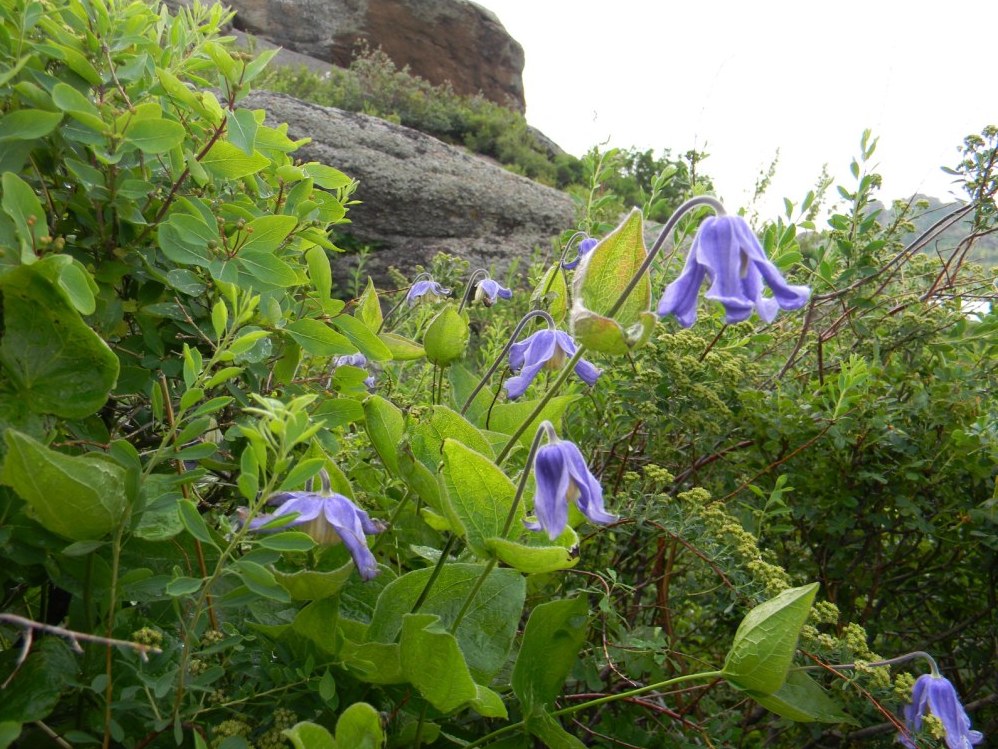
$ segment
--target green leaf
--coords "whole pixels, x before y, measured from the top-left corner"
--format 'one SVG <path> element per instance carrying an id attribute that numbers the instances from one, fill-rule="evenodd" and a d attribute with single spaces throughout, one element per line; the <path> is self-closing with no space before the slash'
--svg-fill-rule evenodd
<path id="1" fill-rule="evenodd" d="M 55 637 L 38 638 L 37 643 L 10 682 L 2 691 L 3 697 L 0 701 L 0 726 L 6 722 L 23 723 L 44 720 L 57 706 L 62 692 L 74 682 L 80 668 L 78 660 L 63 639 Z M 6 678 L 15 671 L 17 658 L 20 654 L 20 647 L 12 647 L 0 653 L 0 672 Z"/>
<path id="2" fill-rule="evenodd" d="M 390 332 L 382 332 L 377 335 L 391 353 L 393 359 L 397 361 L 407 361 L 416 360 L 425 357 L 425 351 L 423 347 L 414 341 L 394 333 Z"/>
<path id="3" fill-rule="evenodd" d="M 589 609 L 585 597 L 557 600 L 537 605 L 531 613 L 524 631 L 522 644 L 513 670 L 512 689 L 528 713 L 537 705 L 551 705 L 560 694 L 565 680 L 576 661 L 580 649 L 585 641 L 588 628 Z"/>
<path id="4" fill-rule="evenodd" d="M 393 476 L 399 477 L 398 447 L 405 432 L 405 420 L 401 410 L 389 401 L 378 395 L 373 395 L 366 399 L 363 404 L 366 431 L 383 464 Z"/>
<path id="5" fill-rule="evenodd" d="M 314 356 L 323 357 L 345 354 L 352 354 L 357 352 L 357 348 L 344 336 L 318 320 L 305 318 L 296 320 L 288 325 L 286 329 L 289 334 L 306 352 Z"/>
<path id="6" fill-rule="evenodd" d="M 242 108 L 226 112 L 227 122 L 227 139 L 236 146 L 248 156 L 252 156 L 254 152 L 257 131 L 259 126 L 252 111 Z"/>
<path id="7" fill-rule="evenodd" d="M 314 183 L 320 187 L 327 189 L 332 190 L 347 186 L 352 182 L 351 178 L 342 172 L 332 167 L 315 162 L 309 162 L 303 166 L 307 176 L 313 179 Z"/>
<path id="8" fill-rule="evenodd" d="M 613 319 L 595 314 L 580 307 L 573 310 L 571 319 L 572 333 L 577 342 L 594 351 L 614 355 L 624 355 L 648 341 L 653 331 L 657 318 L 653 312 L 641 312 L 637 322 L 625 329 Z"/>
<path id="9" fill-rule="evenodd" d="M 379 331 L 383 322 L 383 316 L 379 299 L 373 280 L 369 276 L 367 285 L 357 302 L 354 314 L 370 330 L 375 333 Z"/>
<path id="10" fill-rule="evenodd" d="M 18 722 L 4 720 L 0 722 L 0 749 L 6 749 L 12 745 L 14 741 L 21 735 L 22 729 L 22 724 Z"/>
<path id="11" fill-rule="evenodd" d="M 53 112 L 37 109 L 22 109 L 11 112 L 0 119 L 0 142 L 12 140 L 33 140 L 43 137 L 54 130 L 62 120 L 63 116 L 61 112 Z"/>
<path id="12" fill-rule="evenodd" d="M 578 536 L 571 527 L 567 527 L 557 541 L 565 543 L 556 544 L 547 541 L 547 537 L 541 534 L 531 534 L 530 541 L 537 540 L 536 544 L 526 544 L 495 537 L 486 539 L 484 545 L 489 552 L 504 563 L 523 573 L 532 574 L 551 572 L 574 567 L 579 562 L 578 543 Z"/>
<path id="13" fill-rule="evenodd" d="M 339 749 L 337 744 L 332 735 L 324 728 L 311 722 L 305 721 L 297 724 L 291 728 L 282 731 L 283 735 L 289 739 L 295 749 Z"/>
<path id="14" fill-rule="evenodd" d="M 287 262 L 268 252 L 249 250 L 241 250 L 237 257 L 242 268 L 255 278 L 280 287 L 288 287 L 297 285 L 300 281 L 298 274 Z"/>
<path id="15" fill-rule="evenodd" d="M 367 703 L 358 702 L 351 705 L 342 712 L 336 724 L 336 742 L 340 747 L 354 749 L 381 749 L 385 741 L 385 737 L 381 724 L 381 718 L 377 710 Z"/>
<path id="16" fill-rule="evenodd" d="M 443 443 L 443 465 L 442 478 L 445 494 L 444 510 L 453 527 L 462 529 L 468 545 L 476 555 L 486 558 L 492 557 L 485 541 L 495 537 L 505 537 L 510 534 L 519 535 L 522 531 L 523 508 L 522 503 L 518 506 L 509 529 L 504 533 L 503 528 L 512 506 L 517 488 L 495 464 L 493 460 L 475 451 L 454 439 L 446 438 Z"/>
<path id="17" fill-rule="evenodd" d="M 193 502 L 187 499 L 182 499 L 177 502 L 178 513 L 181 521 L 190 534 L 203 543 L 217 547 L 202 516 L 197 509 Z"/>
<path id="18" fill-rule="evenodd" d="M 477 697 L 476 686 L 456 638 L 442 627 L 439 616 L 419 613 L 403 615 L 400 644 L 400 656 L 403 674 L 408 681 L 414 685 L 423 697 L 437 709 L 445 713 L 452 711 Z"/>
<path id="19" fill-rule="evenodd" d="M 290 602 L 290 597 L 287 591 L 280 585 L 271 571 L 256 562 L 243 558 L 232 564 L 228 569 L 235 572 L 250 591 L 262 597 L 280 602 Z"/>
<path id="20" fill-rule="evenodd" d="M 36 261 L 35 250 L 40 248 L 40 238 L 48 235 L 49 231 L 45 212 L 37 196 L 29 184 L 11 172 L 5 172 L 0 179 L 2 185 L 3 193 L 0 205 L 4 211 L 14 222 L 20 243 L 22 264 L 30 264 Z"/>
<path id="21" fill-rule="evenodd" d="M 447 304 L 433 319 L 428 326 L 423 339 L 423 346 L 429 361 L 440 366 L 445 366 L 458 359 L 464 354 L 470 335 L 470 330 L 466 317 L 462 314 L 458 314 L 455 304 Z"/>
<path id="22" fill-rule="evenodd" d="M 168 583 L 165 588 L 166 594 L 172 597 L 181 597 L 191 595 L 199 590 L 203 582 L 203 578 L 197 578 L 185 576 L 177 576 Z"/>
<path id="23" fill-rule="evenodd" d="M 270 160 L 257 151 L 250 155 L 245 154 L 239 147 L 229 142 L 220 140 L 214 144 L 201 161 L 202 166 L 213 176 L 218 179 L 231 180 L 254 174 L 270 165 Z"/>
<path id="24" fill-rule="evenodd" d="M 312 246 L 305 253 L 309 276 L 318 294 L 321 299 L 329 299 L 331 292 L 332 284 L 331 269 L 329 260 L 324 249 L 319 246 Z"/>
<path id="25" fill-rule="evenodd" d="M 371 361 L 386 361 L 392 359 L 392 353 L 382 340 L 366 325 L 355 317 L 347 315 L 338 315 L 330 318 L 330 323 L 337 328 Z"/>
<path id="26" fill-rule="evenodd" d="M 547 270 L 534 290 L 531 297 L 532 307 L 544 309 L 551 315 L 555 322 L 559 324 L 563 322 L 568 312 L 568 287 L 560 263 L 556 263 Z"/>
<path id="27" fill-rule="evenodd" d="M 106 132 L 108 128 L 99 111 L 89 98 L 68 84 L 61 82 L 55 85 L 52 90 L 52 102 L 60 109 L 67 113 L 74 119 L 87 127 L 100 133 Z"/>
<path id="28" fill-rule="evenodd" d="M 352 561 L 338 568 L 330 571 L 301 570 L 294 573 L 283 573 L 279 571 L 274 572 L 275 579 L 289 594 L 292 600 L 320 600 L 337 594 L 348 582 L 354 571 L 355 567 Z M 258 543 L 263 541 L 266 537 L 261 537 Z M 283 533 L 277 535 L 287 535 Z"/>
<path id="29" fill-rule="evenodd" d="M 255 218 L 245 226 L 248 237 L 240 248 L 240 255 L 250 252 L 273 253 L 278 249 L 297 225 L 297 220 L 294 216 L 272 215 Z"/>
<path id="30" fill-rule="evenodd" d="M 515 432 L 538 404 L 539 400 L 532 400 L 513 403 L 498 404 L 493 407 L 486 426 L 489 429 L 507 434 Z M 553 397 L 523 433 L 520 438 L 520 443 L 528 448 L 541 422 L 546 420 L 551 422 L 557 431 L 560 431 L 562 419 L 568 407 L 580 397 L 576 395 L 568 395 Z"/>
<path id="31" fill-rule="evenodd" d="M 575 303 L 586 310 L 605 316 L 622 293 L 647 257 L 643 236 L 643 218 L 640 210 L 634 209 L 615 230 L 605 237 L 582 260 L 573 280 Z M 614 316 L 615 320 L 625 328 L 639 321 L 642 313 L 649 311 L 651 302 L 651 284 L 647 271 Z"/>
<path id="32" fill-rule="evenodd" d="M 96 303 L 95 294 L 98 290 L 95 282 L 83 265 L 74 259 L 62 268 L 58 278 L 58 286 L 63 291 L 70 302 L 80 314 L 85 315 L 93 314 L 96 309 Z"/>
<path id="33" fill-rule="evenodd" d="M 543 709 L 537 709 L 528 715 L 525 721 L 527 730 L 542 741 L 548 749 L 585 749 L 585 745 L 578 739 L 568 734 L 556 719 Z"/>
<path id="34" fill-rule="evenodd" d="M 462 416 L 448 407 L 440 405 L 432 407 L 420 420 L 416 425 L 410 427 L 410 445 L 415 456 L 432 472 L 437 470 L 442 457 L 442 450 L 444 439 L 449 437 L 459 442 L 490 459 L 496 456 L 491 444 L 481 431 Z"/>
<path id="35" fill-rule="evenodd" d="M 524 577 L 515 571 L 504 568 L 495 568 L 488 575 L 467 611 L 455 634 L 473 678 L 479 683 L 489 683 L 505 664 L 522 612 L 526 587 Z M 407 573 L 386 585 L 378 598 L 367 633 L 368 641 L 390 643 L 396 640 L 400 632 L 403 617 L 410 612 L 432 573 L 432 569 L 426 568 Z M 443 568 L 418 613 L 439 615 L 445 629 L 449 627 L 465 603 L 467 597 L 484 570 L 484 565 L 451 562 Z"/>
<path id="36" fill-rule="evenodd" d="M 786 678 L 795 652 L 800 630 L 806 620 L 819 585 L 813 584 L 787 590 L 751 610 L 744 618 L 737 629 L 732 646 L 727 655 L 722 674 L 736 688 L 764 695 L 771 695 L 781 688 Z"/>
<path id="37" fill-rule="evenodd" d="M 749 693 L 760 705 L 782 717 L 798 722 L 846 723 L 859 726 L 857 721 L 843 711 L 842 707 L 821 686 L 804 671 L 792 670 L 781 687 L 773 694 L 765 695 L 750 691 Z"/>
<path id="38" fill-rule="evenodd" d="M 186 136 L 186 130 L 180 123 L 163 119 L 141 119 L 131 121 L 125 130 L 123 135 L 125 142 L 133 145 L 146 154 L 152 155 L 166 153 L 183 142 Z"/>
<path id="39" fill-rule="evenodd" d="M 71 456 L 54 451 L 30 437 L 8 428 L 5 434 L 7 453 L 0 479 L 26 501 L 43 527 L 65 538 L 78 541 L 99 539 L 118 525 L 126 508 L 125 471 L 115 463 L 98 455 Z"/>

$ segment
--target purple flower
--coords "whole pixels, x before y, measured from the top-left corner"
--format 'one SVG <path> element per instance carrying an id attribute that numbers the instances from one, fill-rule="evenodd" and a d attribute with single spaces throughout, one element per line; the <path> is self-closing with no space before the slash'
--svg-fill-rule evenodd
<path id="1" fill-rule="evenodd" d="M 581 240 L 578 246 L 578 254 L 576 258 L 569 262 L 563 262 L 562 267 L 567 270 L 574 269 L 585 255 L 592 251 L 598 243 L 598 240 L 593 238 L 588 238 Z"/>
<path id="2" fill-rule="evenodd" d="M 431 279 L 417 281 L 412 285 L 406 297 L 407 304 L 411 307 L 421 302 L 432 302 L 438 299 L 449 295 L 451 291 Z"/>
<path id="3" fill-rule="evenodd" d="M 922 716 L 928 711 L 942 722 L 945 733 L 945 743 L 949 749 L 968 749 L 982 742 L 984 737 L 981 732 L 970 729 L 971 722 L 961 703 L 954 687 L 945 677 L 926 674 L 918 678 L 912 691 L 912 704 L 904 707 L 904 717 L 909 730 L 916 733 L 922 729 Z M 897 740 L 910 749 L 918 749 L 908 736 L 901 734 Z"/>
<path id="4" fill-rule="evenodd" d="M 543 329 L 533 334 L 523 341 L 510 346 L 509 361 L 510 368 L 519 374 L 505 382 L 504 386 L 510 399 L 515 399 L 521 396 L 542 368 L 559 369 L 564 363 L 566 358 L 576 354 L 576 344 L 566 332 L 547 329 Z M 589 386 L 594 385 L 601 371 L 584 359 L 580 359 L 575 366 L 574 372 Z"/>
<path id="5" fill-rule="evenodd" d="M 250 522 L 249 528 L 255 531 L 278 518 L 297 513 L 296 517 L 285 526 L 299 526 L 319 544 L 328 545 L 343 542 L 352 558 L 362 579 L 369 580 L 378 574 L 377 563 L 367 544 L 365 534 L 372 535 L 384 531 L 387 526 L 380 521 L 372 520 L 367 513 L 346 497 L 337 493 L 323 494 L 306 491 L 277 493 L 268 499 L 268 504 L 280 504 L 274 513 L 256 518 Z"/>
<path id="6" fill-rule="evenodd" d="M 725 322 L 734 323 L 747 320 L 754 308 L 765 322 L 772 322 L 780 308 L 787 310 L 798 309 L 806 303 L 810 294 L 809 287 L 788 285 L 777 268 L 767 257 L 747 222 L 741 216 L 727 216 L 708 217 L 700 227 L 686 260 L 685 266 L 679 277 L 667 287 L 658 307 L 658 316 L 675 315 L 682 327 L 690 327 L 696 320 L 698 291 L 705 278 L 709 278 L 711 285 L 705 296 L 722 304 L 726 310 Z M 773 291 L 773 297 L 763 297 L 763 282 Z"/>
<path id="7" fill-rule="evenodd" d="M 595 524 L 606 524 L 616 521 L 618 517 L 605 513 L 601 486 L 589 470 L 579 449 L 573 442 L 556 440 L 539 448 L 534 461 L 536 487 L 534 507 L 538 522 L 524 522 L 528 528 L 535 531 L 544 530 L 552 541 L 562 533 L 567 523 L 569 501 L 574 503 L 586 518 Z"/>
<path id="8" fill-rule="evenodd" d="M 485 278 L 477 284 L 474 297 L 475 301 L 482 303 L 487 307 L 491 307 L 500 298 L 508 300 L 512 298 L 512 294 L 511 290 L 502 286 L 496 281 L 490 278 Z"/>

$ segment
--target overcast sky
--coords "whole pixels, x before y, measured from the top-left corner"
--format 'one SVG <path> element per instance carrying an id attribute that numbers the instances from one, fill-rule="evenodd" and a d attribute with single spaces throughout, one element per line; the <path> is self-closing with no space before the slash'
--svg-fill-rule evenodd
<path id="1" fill-rule="evenodd" d="M 939 166 L 956 164 L 962 138 L 998 121 L 998 54 L 995 50 L 998 0 L 952 0 L 912 4 L 881 0 L 826 0 L 817 4 L 779 0 L 688 2 L 633 0 L 477 0 L 495 13 L 526 52 L 524 78 L 528 121 L 575 156 L 608 139 L 610 146 L 671 149 L 675 156 L 695 147 L 711 154 L 703 167 L 730 208 L 746 204 L 758 175 L 780 148 L 780 164 L 764 211 L 778 211 L 784 196 L 798 201 L 816 181 L 825 162 L 835 177 L 849 185 L 849 162 L 866 127 L 881 139 L 874 160 L 884 178 L 883 200 L 904 197 L 918 191 L 945 199 L 955 188 Z"/>

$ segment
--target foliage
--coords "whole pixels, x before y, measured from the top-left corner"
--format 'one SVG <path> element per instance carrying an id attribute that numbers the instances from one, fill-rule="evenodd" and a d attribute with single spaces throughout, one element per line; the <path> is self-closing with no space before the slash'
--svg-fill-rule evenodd
<path id="1" fill-rule="evenodd" d="M 709 304 L 695 332 L 647 321 L 659 272 L 646 276 L 640 213 L 629 216 L 568 277 L 560 263 L 530 269 L 535 290 L 489 306 L 470 304 L 473 288 L 450 300 L 378 292 L 371 281 L 350 301 L 332 298 L 328 253 L 349 209 L 353 181 L 330 165 L 297 162 L 285 129 L 238 105 L 268 61 L 232 49 L 217 33 L 227 19 L 221 7 L 155 11 L 140 2 L 5 0 L 1 12 L 0 288 L 4 325 L 0 343 L 0 547 L 2 555 L 0 746 L 46 742 L 135 747 L 585 746 L 798 745 L 882 720 L 906 698 L 912 679 L 868 662 L 922 645 L 942 653 L 945 672 L 966 699 L 988 698 L 995 608 L 980 601 L 994 586 L 995 314 L 966 318 L 957 301 L 990 281 L 964 263 L 960 248 L 942 264 L 897 241 L 903 222 L 881 226 L 871 208 L 877 178 L 860 172 L 874 145 L 865 138 L 850 213 L 833 216 L 829 235 L 799 239 L 793 206 L 761 235 L 775 263 L 816 288 L 808 309 L 766 328 L 747 322 L 725 328 Z M 539 372 L 521 401 L 504 397 L 497 373 L 515 319 L 525 312 L 550 323 L 597 321 L 605 357 L 581 345 L 560 371 Z M 527 529 L 536 494 L 532 456 L 554 434 L 578 444 L 618 521 L 593 531 L 577 512 L 579 468 L 545 500 L 568 503 L 569 525 L 554 539 Z M 618 197 L 604 186 L 606 156 L 588 158 L 580 225 L 601 236 Z M 981 139 L 961 172 L 974 196 L 975 233 L 992 230 L 993 164 Z M 604 371 L 594 389 L 568 377 L 581 354 L 596 356 Z M 442 257 L 430 269 L 437 281 L 459 288 L 467 267 Z M 378 561 L 378 575 L 365 581 L 353 561 L 365 541 Z M 705 210 L 696 208 L 671 237 L 680 248 Z M 263 517 L 269 503 L 296 501 L 303 512 Z M 332 512 L 347 544 L 330 543 Z M 639 268 L 634 296 L 624 267 Z"/>

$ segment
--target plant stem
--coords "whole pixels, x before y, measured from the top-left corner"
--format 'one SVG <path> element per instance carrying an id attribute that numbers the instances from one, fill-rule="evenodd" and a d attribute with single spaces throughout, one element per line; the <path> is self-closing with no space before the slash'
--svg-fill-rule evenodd
<path id="1" fill-rule="evenodd" d="M 495 567 L 497 563 L 497 559 L 490 559 L 486 564 L 482 574 L 479 576 L 465 600 L 463 605 L 449 629 L 451 634 L 455 634 L 460 624 L 470 607 L 475 597 L 478 593 L 488 576 Z"/>
<path id="2" fill-rule="evenodd" d="M 632 697 L 649 692 L 659 690 L 685 681 L 713 679 L 722 677 L 722 671 L 710 671 L 679 676 L 664 681 L 618 693 L 608 695 L 549 713 L 555 717 L 571 714 L 589 708 Z M 482 737 L 471 743 L 465 745 L 464 749 L 472 749 L 492 742 L 502 736 L 512 733 L 525 726 L 526 721 L 519 722 L 505 726 Z"/>
<path id="3" fill-rule="evenodd" d="M 420 593 L 410 612 L 411 613 L 417 613 L 425 601 L 433 585 L 441 572 L 447 557 L 455 541 L 456 536 L 453 534 L 449 536 L 442 550 L 439 558 L 426 584 Z"/>

